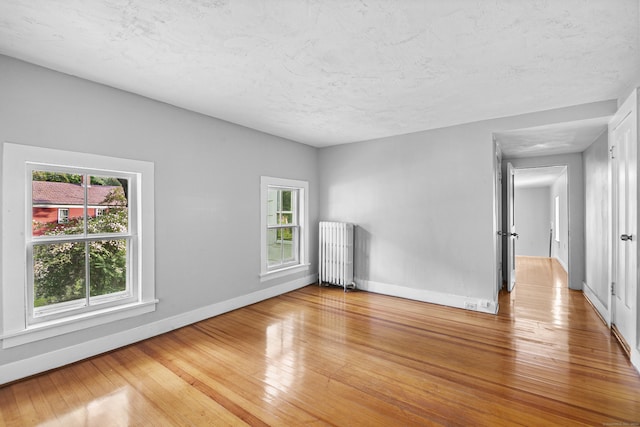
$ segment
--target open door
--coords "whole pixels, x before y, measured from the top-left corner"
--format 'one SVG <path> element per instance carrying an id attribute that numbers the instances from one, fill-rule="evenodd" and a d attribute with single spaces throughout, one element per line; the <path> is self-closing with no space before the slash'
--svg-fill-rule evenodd
<path id="1" fill-rule="evenodd" d="M 612 210 L 612 294 L 610 303 L 612 328 L 627 350 L 636 346 L 637 323 L 637 248 L 638 242 L 637 223 L 637 93 L 636 91 L 625 101 L 609 124 L 609 140 L 611 156 Z"/>
<path id="2" fill-rule="evenodd" d="M 516 240 L 518 236 L 516 232 L 515 219 L 514 198 L 515 198 L 514 175 L 514 169 L 511 163 L 507 163 L 507 243 L 507 289 L 510 293 L 515 285 L 516 276 L 515 267 L 515 248 Z"/>

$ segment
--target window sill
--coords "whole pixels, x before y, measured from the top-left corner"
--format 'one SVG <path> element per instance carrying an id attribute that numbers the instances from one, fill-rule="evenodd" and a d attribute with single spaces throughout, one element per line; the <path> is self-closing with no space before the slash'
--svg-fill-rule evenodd
<path id="1" fill-rule="evenodd" d="M 296 265 L 282 268 L 281 269 L 264 272 L 260 274 L 260 282 L 264 282 L 270 280 L 283 277 L 297 273 L 302 272 L 308 271 L 310 267 L 310 264 L 300 264 Z"/>
<path id="2" fill-rule="evenodd" d="M 28 326 L 25 330 L 6 334 L 0 337 L 3 349 L 14 347 L 72 332 L 132 317 L 155 311 L 158 300 L 152 300 L 145 302 L 139 302 L 102 309 L 79 315 L 66 317 L 48 322 L 44 322 Z"/>

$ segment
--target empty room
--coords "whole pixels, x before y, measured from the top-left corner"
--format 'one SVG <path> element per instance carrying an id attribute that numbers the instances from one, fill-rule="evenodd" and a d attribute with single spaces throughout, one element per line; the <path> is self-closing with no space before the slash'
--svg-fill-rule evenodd
<path id="1" fill-rule="evenodd" d="M 100 0 L 85 2 L 2 0 L 0 6 L 1 283 L 0 288 L 0 426 L 244 425 L 640 425 L 640 317 L 638 313 L 638 89 L 640 85 L 640 0 L 481 1 L 328 1 Z"/>

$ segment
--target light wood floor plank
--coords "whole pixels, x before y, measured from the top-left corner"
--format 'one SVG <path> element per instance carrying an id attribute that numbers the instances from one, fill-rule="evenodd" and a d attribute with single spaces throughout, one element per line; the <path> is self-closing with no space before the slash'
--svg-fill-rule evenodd
<path id="1" fill-rule="evenodd" d="M 10 426 L 35 425 L 250 425 L 254 426 L 327 425 L 438 425 L 483 426 L 592 425 L 640 423 L 640 377 L 581 292 L 568 290 L 566 274 L 557 263 L 545 258 L 518 257 L 516 290 L 500 295 L 500 313 L 495 316 L 358 291 L 344 293 L 342 289 L 310 286 L 81 362 L 0 388 L 0 424 Z"/>

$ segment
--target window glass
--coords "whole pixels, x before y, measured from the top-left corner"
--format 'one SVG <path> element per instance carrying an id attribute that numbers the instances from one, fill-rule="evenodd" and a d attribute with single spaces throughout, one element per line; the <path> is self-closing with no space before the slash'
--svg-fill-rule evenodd
<path id="1" fill-rule="evenodd" d="M 116 233 L 124 233 L 128 232 L 128 179 L 120 177 L 111 177 L 91 176 L 90 179 L 91 184 L 87 190 L 87 202 L 89 214 L 87 232 L 91 234 Z"/>
<path id="2" fill-rule="evenodd" d="M 93 297 L 119 293 L 127 290 L 127 239 L 113 239 L 111 240 L 99 240 L 89 242 L 89 256 L 90 270 L 89 274 L 90 286 L 90 296 Z"/>
<path id="3" fill-rule="evenodd" d="M 86 270 L 85 265 L 85 242 L 64 242 L 62 243 L 36 244 L 33 248 L 33 267 L 34 299 L 33 304 L 35 308 L 44 307 L 75 300 L 84 300 L 86 296 L 85 274 Z"/>
<path id="4" fill-rule="evenodd" d="M 84 189 L 82 184 L 83 176 L 78 174 L 48 171 L 44 170 L 33 170 L 32 175 L 32 236 L 49 235 L 72 235 L 84 232 Z"/>

